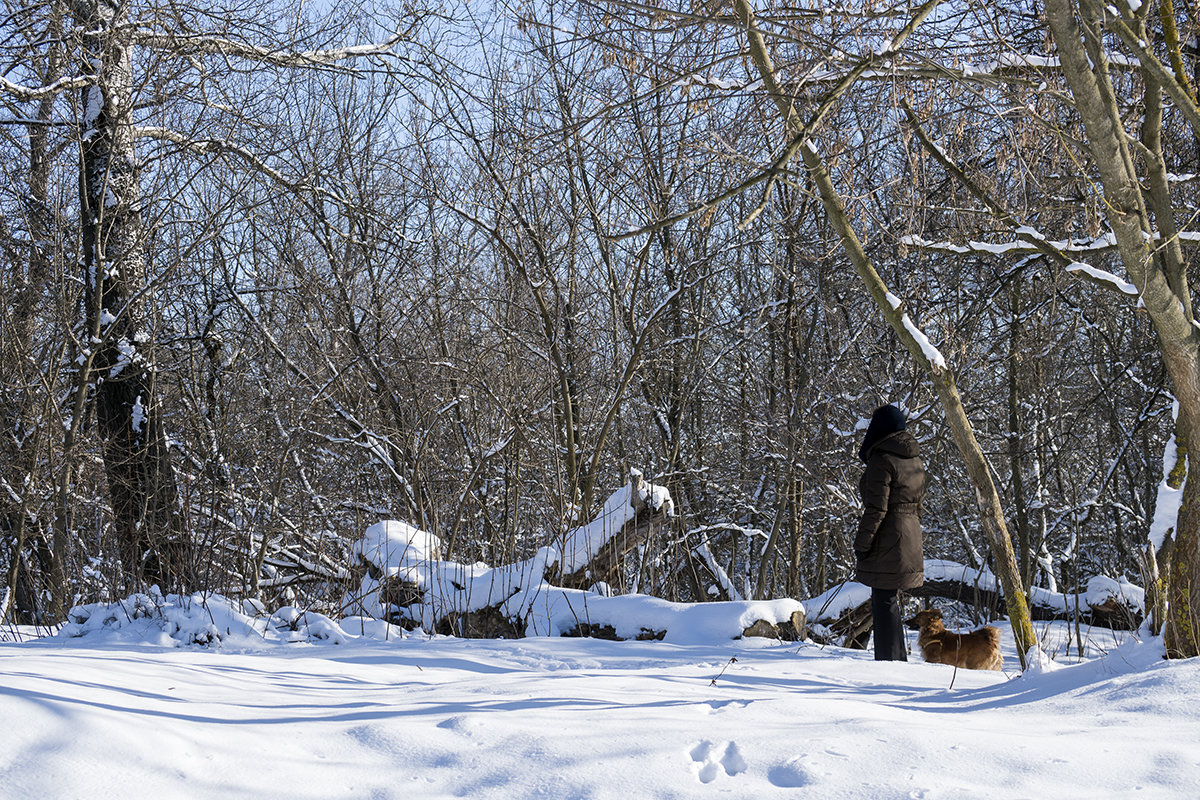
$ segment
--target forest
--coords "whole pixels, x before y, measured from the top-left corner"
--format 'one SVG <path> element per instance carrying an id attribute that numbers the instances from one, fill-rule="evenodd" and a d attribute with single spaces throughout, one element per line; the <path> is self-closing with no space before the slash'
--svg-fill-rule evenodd
<path id="1" fill-rule="evenodd" d="M 77 604 L 108 601 L 154 586 L 335 613 L 352 583 L 350 547 L 380 520 L 400 520 L 439 539 L 442 559 L 500 565 L 527 559 L 593 518 L 635 470 L 669 491 L 674 511 L 620 560 L 610 590 L 684 601 L 814 597 L 853 575 L 861 434 L 876 405 L 899 404 L 923 448 L 930 481 L 923 520 L 926 556 L 995 572 L 1020 646 L 1032 588 L 1078 593 L 1097 575 L 1144 585 L 1153 624 L 1176 657 L 1200 653 L 1200 480 L 1191 480 L 1189 442 L 1200 442 L 1200 330 L 1191 293 L 1200 206 L 1200 22 L 1193 3 L 1075 0 L 760 3 L 743 0 L 563 0 L 392 4 L 367 0 L 5 0 L 0 19 L 0 293 L 0 622 L 54 626 Z"/>

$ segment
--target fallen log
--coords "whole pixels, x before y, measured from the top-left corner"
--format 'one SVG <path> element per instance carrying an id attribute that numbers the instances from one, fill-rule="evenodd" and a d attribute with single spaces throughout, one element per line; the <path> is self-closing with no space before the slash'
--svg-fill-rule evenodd
<path id="1" fill-rule="evenodd" d="M 840 646 L 852 649 L 865 649 L 873 629 L 873 622 L 870 601 L 846 609 L 837 618 L 821 623 L 815 623 L 809 626 L 808 638 L 819 644 Z"/>
<path id="2" fill-rule="evenodd" d="M 378 618 L 412 629 L 464 637 L 581 636 L 620 639 L 658 639 L 685 644 L 760 635 L 792 641 L 805 635 L 801 603 L 790 599 L 689 604 L 640 595 L 610 596 L 606 587 L 596 585 L 619 574 L 624 556 L 652 535 L 671 513 L 671 499 L 665 488 L 644 482 L 640 473 L 632 472 L 629 483 L 610 496 L 595 519 L 562 535 L 561 548 L 547 545 L 525 561 L 495 567 L 442 560 L 440 541 L 434 535 L 397 520 L 384 521 L 369 527 L 350 550 L 357 586 L 343 597 L 343 613 Z"/>
<path id="3" fill-rule="evenodd" d="M 565 533 L 562 549 L 562 558 L 554 575 L 546 576 L 549 582 L 564 588 L 586 588 L 599 583 L 615 583 L 626 555 L 650 539 L 672 513 L 672 500 L 665 491 L 645 481 L 641 472 L 633 469 L 630 474 L 630 484 L 609 498 L 599 515 L 588 524 Z"/>
<path id="4" fill-rule="evenodd" d="M 1064 594 L 1033 586 L 1028 593 L 1028 605 L 1033 621 L 1079 620 L 1080 624 L 1117 630 L 1135 630 L 1141 623 L 1144 616 L 1144 591 L 1135 585 L 1103 576 L 1095 576 L 1089 580 L 1084 592 Z M 940 598 L 968 604 L 985 611 L 985 617 L 994 619 L 1004 602 L 995 578 L 988 570 L 977 570 L 952 562 L 927 559 L 925 566 L 926 578 L 923 586 L 905 592 L 911 596 L 927 599 Z"/>
<path id="5" fill-rule="evenodd" d="M 613 625 L 581 622 L 573 627 L 563 631 L 559 636 L 573 638 L 592 638 L 613 641 L 625 641 L 628 637 L 620 636 Z M 666 635 L 666 630 L 657 630 L 643 627 L 632 639 L 640 641 L 661 641 Z"/>
<path id="6" fill-rule="evenodd" d="M 872 630 L 872 622 L 870 598 L 871 590 L 862 584 L 847 582 L 835 586 L 817 597 L 803 602 L 803 607 L 808 619 L 808 638 L 819 644 L 840 646 L 856 649 L 865 649 Z"/>

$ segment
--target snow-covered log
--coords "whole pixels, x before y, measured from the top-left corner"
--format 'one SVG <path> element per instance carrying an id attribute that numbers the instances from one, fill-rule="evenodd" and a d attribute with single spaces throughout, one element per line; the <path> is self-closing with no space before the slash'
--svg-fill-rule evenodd
<path id="1" fill-rule="evenodd" d="M 358 588 L 344 597 L 342 613 L 368 616 L 410 628 L 448 635 L 494 638 L 533 636 L 587 636 L 614 639 L 660 639 L 681 644 L 755 636 L 793 640 L 805 637 L 804 607 L 794 599 L 688 604 L 641 595 L 609 596 L 603 578 L 615 573 L 624 554 L 644 541 L 671 512 L 672 502 L 668 491 L 647 482 L 635 471 L 629 484 L 609 497 L 598 516 L 589 524 L 569 531 L 562 539 L 562 552 L 552 547 L 541 548 L 530 560 L 506 566 L 470 565 L 441 560 L 438 537 L 402 522 L 387 521 L 371 526 L 351 549 L 352 569 L 359 577 Z"/>
<path id="2" fill-rule="evenodd" d="M 865 648 L 872 629 L 872 620 L 870 603 L 871 591 L 869 587 L 855 582 L 847 582 L 833 587 L 817 597 L 804 601 L 803 605 L 808 621 L 808 637 L 821 644 L 829 644 L 858 649 Z"/>
<path id="3" fill-rule="evenodd" d="M 1089 580 L 1085 592 L 1064 594 L 1033 586 L 1030 590 L 1028 600 L 1032 620 L 1039 621 L 1079 619 L 1082 624 L 1109 628 L 1115 630 L 1133 630 L 1139 626 L 1145 614 L 1145 593 L 1143 589 L 1124 580 L 1117 580 L 1104 576 L 1095 576 Z M 925 560 L 925 585 L 909 592 L 913 596 L 928 598 L 945 598 L 985 608 L 999 608 L 1003 606 L 997 580 L 989 570 L 976 570 L 951 561 Z"/>
<path id="4" fill-rule="evenodd" d="M 736 601 L 698 603 L 677 603 L 643 595 L 628 595 L 607 597 L 578 590 L 549 588 L 538 601 L 545 604 L 533 610 L 527 635 L 582 636 L 623 640 L 642 639 L 658 639 L 669 643 L 688 644 L 759 636 L 789 640 L 804 637 L 803 606 L 796 600 Z"/>
<path id="5" fill-rule="evenodd" d="M 413 629 L 420 628 L 429 632 L 494 638 L 523 636 L 525 610 L 545 583 L 545 575 L 559 560 L 554 548 L 542 548 L 530 560 L 495 568 L 479 563 L 469 565 L 440 559 L 441 543 L 437 536 L 399 521 L 389 520 L 372 525 L 351 549 L 352 571 L 361 576 L 356 590 L 343 597 L 342 613 L 361 614 Z"/>
<path id="6" fill-rule="evenodd" d="M 1090 579 L 1084 592 L 1065 594 L 1034 587 L 1030 590 L 1028 601 L 1032 620 L 1041 621 L 1079 619 L 1081 624 L 1118 630 L 1135 630 L 1145 614 L 1145 593 L 1141 588 L 1125 581 L 1097 575 Z M 856 648 L 865 647 L 872 629 L 869 587 L 855 582 L 848 582 L 835 586 L 816 598 L 804 601 L 810 638 L 821 643 Z M 954 562 L 928 559 L 925 563 L 925 584 L 904 593 L 921 598 L 941 598 L 993 610 L 1004 608 L 997 578 L 988 570 L 976 570 Z"/>
<path id="7" fill-rule="evenodd" d="M 579 588 L 613 580 L 625 555 L 647 541 L 673 511 L 673 501 L 668 491 L 663 487 L 646 482 L 641 472 L 632 469 L 629 484 L 610 496 L 597 516 L 588 524 L 568 531 L 564 537 L 556 582 L 562 586 Z"/>

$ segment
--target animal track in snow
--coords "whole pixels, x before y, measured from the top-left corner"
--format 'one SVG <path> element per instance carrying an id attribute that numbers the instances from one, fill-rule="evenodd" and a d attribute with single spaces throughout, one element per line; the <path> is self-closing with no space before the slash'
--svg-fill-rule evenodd
<path id="1" fill-rule="evenodd" d="M 745 772 L 748 766 L 735 742 L 726 742 L 723 747 L 705 740 L 698 743 L 689 754 L 698 770 L 697 777 L 703 783 L 710 783 L 718 778 L 722 770 L 727 775 L 732 776 Z"/>

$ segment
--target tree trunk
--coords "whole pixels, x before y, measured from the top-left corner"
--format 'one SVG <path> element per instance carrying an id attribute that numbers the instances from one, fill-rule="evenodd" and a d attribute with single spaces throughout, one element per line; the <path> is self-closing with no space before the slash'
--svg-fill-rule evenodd
<path id="1" fill-rule="evenodd" d="M 86 290 L 86 325 L 95 354 L 91 361 L 95 408 L 113 514 L 113 525 L 126 576 L 133 583 L 157 584 L 164 589 L 181 589 L 190 583 L 188 549 L 184 541 L 176 488 L 156 385 L 154 344 L 148 316 L 150 285 L 132 116 L 132 70 L 125 5 L 99 0 L 76 0 L 73 6 L 77 26 L 84 31 L 81 70 L 96 82 L 82 90 L 81 175 L 80 186 L 84 279 Z"/>
<path id="2" fill-rule="evenodd" d="M 1022 584 L 1028 593 L 1033 581 L 1032 544 L 1028 522 L 1027 500 L 1025 491 L 1023 470 L 1021 465 L 1024 442 L 1021 432 L 1020 407 L 1021 397 L 1019 379 L 1021 344 L 1019 340 L 1021 291 L 1017 278 L 1010 289 L 1010 323 L 1008 391 L 1008 445 L 1013 503 L 1015 507 L 1015 523 L 1018 546 L 1020 551 L 1020 569 Z"/>

